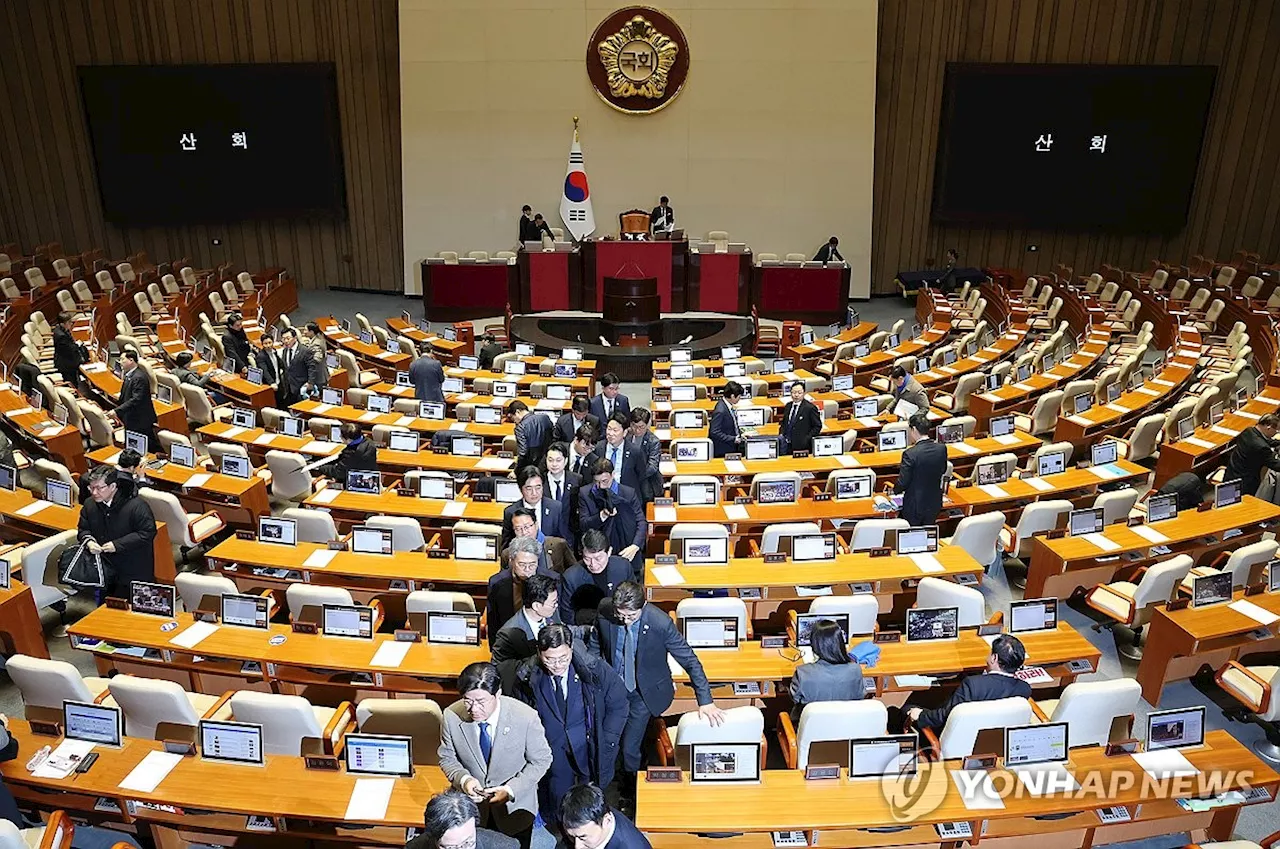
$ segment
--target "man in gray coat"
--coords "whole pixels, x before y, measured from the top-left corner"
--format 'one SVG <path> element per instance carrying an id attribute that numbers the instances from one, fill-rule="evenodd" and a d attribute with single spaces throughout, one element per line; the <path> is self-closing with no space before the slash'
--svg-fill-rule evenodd
<path id="1" fill-rule="evenodd" d="M 518 839 L 524 849 L 528 849 L 538 808 L 538 783 L 551 766 L 552 754 L 536 711 L 517 699 L 499 695 L 501 683 L 497 667 L 488 661 L 469 664 L 459 675 L 458 690 L 462 698 L 445 710 L 439 751 L 439 764 L 447 780 L 479 805 L 479 826 L 488 826 Z"/>
<path id="2" fill-rule="evenodd" d="M 893 398 L 890 408 L 891 412 L 896 409 L 899 401 L 904 401 L 916 407 L 918 411 L 927 413 L 929 409 L 929 403 L 927 394 L 921 384 L 901 366 L 896 365 L 891 369 L 890 376 L 891 390 Z"/>
<path id="3" fill-rule="evenodd" d="M 420 401 L 431 401 L 443 403 L 444 398 L 442 387 L 444 376 L 443 368 L 440 362 L 436 359 L 432 350 L 428 344 L 421 347 L 421 354 L 409 367 L 409 377 L 415 388 L 415 398 Z"/>

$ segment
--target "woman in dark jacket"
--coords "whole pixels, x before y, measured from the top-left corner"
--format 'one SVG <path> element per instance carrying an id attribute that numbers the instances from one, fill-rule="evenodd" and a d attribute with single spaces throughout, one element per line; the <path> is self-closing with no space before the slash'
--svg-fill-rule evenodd
<path id="1" fill-rule="evenodd" d="M 790 682 L 790 693 L 793 701 L 792 718 L 797 723 L 804 705 L 814 702 L 861 700 L 865 694 L 865 684 L 860 664 L 852 661 L 848 652 L 846 636 L 837 623 L 828 619 L 822 619 L 814 623 L 810 633 L 810 646 L 815 656 L 815 661 L 796 667 Z"/>

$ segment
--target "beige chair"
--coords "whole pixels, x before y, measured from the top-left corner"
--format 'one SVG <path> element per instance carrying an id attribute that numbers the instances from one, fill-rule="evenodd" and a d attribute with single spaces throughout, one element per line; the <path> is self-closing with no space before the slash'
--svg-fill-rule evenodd
<path id="1" fill-rule="evenodd" d="M 190 551 L 200 547 L 225 529 L 226 525 L 218 512 L 213 510 L 201 514 L 187 513 L 176 495 L 143 485 L 138 493 L 148 505 L 157 521 L 166 523 L 171 544 L 185 561 Z"/>
<path id="2" fill-rule="evenodd" d="M 941 734 L 936 734 L 930 729 L 925 730 L 925 736 L 932 745 L 934 756 L 941 761 L 966 757 L 972 754 L 980 732 L 987 729 L 999 729 L 1030 724 L 1032 714 L 1029 700 L 1020 696 L 997 700 L 962 703 L 951 710 Z"/>
<path id="3" fill-rule="evenodd" d="M 201 719 L 230 718 L 230 708 L 221 709 L 219 696 L 187 692 L 176 682 L 154 678 L 146 678 L 123 674 L 110 678 L 109 689 L 112 698 L 122 711 L 125 725 L 125 734 L 129 737 L 145 739 L 173 739 L 175 730 L 186 728 L 193 736 Z"/>
<path id="4" fill-rule="evenodd" d="M 1037 699 L 1032 702 L 1032 709 L 1039 722 L 1068 723 L 1068 739 L 1071 747 L 1100 746 L 1112 741 L 1129 737 L 1135 712 L 1141 699 L 1141 686 L 1136 679 L 1123 677 L 1113 680 L 1091 681 L 1077 681 L 1067 686 L 1058 699 Z"/>
<path id="5" fill-rule="evenodd" d="M 16 654 L 6 660 L 6 670 L 19 692 L 27 718 L 55 718 L 61 722 L 63 701 L 96 702 L 107 692 L 109 679 L 94 677 L 84 678 L 76 667 L 69 662 Z"/>
<path id="6" fill-rule="evenodd" d="M 254 723 L 262 726 L 263 749 L 268 754 L 297 757 L 305 753 L 335 753 L 344 735 L 355 728 L 355 712 L 350 702 L 343 702 L 336 708 L 314 706 L 301 696 L 247 691 L 240 691 L 231 696 L 229 701 L 234 721 Z"/>
<path id="7" fill-rule="evenodd" d="M 441 709 L 437 703 L 429 699 L 402 699 L 366 698 L 356 706 L 356 722 L 360 732 L 366 734 L 406 736 L 411 738 L 410 746 L 414 764 L 433 767 L 439 763 L 438 752 L 443 721 Z"/>
<path id="8" fill-rule="evenodd" d="M 1138 660 L 1143 656 L 1140 643 L 1143 627 L 1150 619 L 1154 608 L 1170 600 L 1193 566 L 1193 559 L 1187 555 L 1178 555 L 1139 570 L 1140 576 L 1137 583 L 1125 580 L 1095 586 L 1086 596 L 1087 605 L 1112 620 L 1099 627 L 1113 628 L 1117 623 L 1133 630 L 1133 643 L 1118 646 L 1119 653 L 1132 660 Z"/>

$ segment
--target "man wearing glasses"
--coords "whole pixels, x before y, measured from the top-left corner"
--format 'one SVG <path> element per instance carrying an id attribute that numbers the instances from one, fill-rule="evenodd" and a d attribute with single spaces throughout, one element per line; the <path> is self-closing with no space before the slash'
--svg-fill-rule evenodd
<path id="1" fill-rule="evenodd" d="M 519 842 L 515 839 L 496 831 L 478 827 L 479 811 L 477 805 L 465 794 L 456 790 L 449 790 L 433 797 L 425 807 L 423 832 L 407 843 L 406 849 L 517 849 Z"/>

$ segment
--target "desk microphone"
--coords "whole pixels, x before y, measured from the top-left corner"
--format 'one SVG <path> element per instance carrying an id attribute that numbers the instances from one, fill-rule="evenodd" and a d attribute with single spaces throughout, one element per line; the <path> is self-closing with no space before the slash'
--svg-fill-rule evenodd
<path id="1" fill-rule="evenodd" d="M 677 344 L 684 345 L 688 343 L 692 340 L 693 336 L 689 335 L 684 338 Z"/>
<path id="2" fill-rule="evenodd" d="M 602 334 L 599 338 L 602 345 L 606 347 L 611 347 L 611 343 L 607 341 L 605 337 Z"/>

